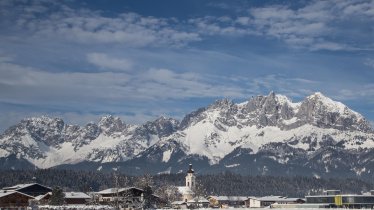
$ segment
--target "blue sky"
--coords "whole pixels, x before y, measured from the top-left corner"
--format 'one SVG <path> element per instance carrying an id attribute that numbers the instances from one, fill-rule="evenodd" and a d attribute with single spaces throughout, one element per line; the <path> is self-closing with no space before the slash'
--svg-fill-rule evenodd
<path id="1" fill-rule="evenodd" d="M 217 99 L 228 98 L 238 102 L 246 100 L 252 96 L 267 94 L 271 91 L 288 96 L 294 101 L 299 101 L 311 94 L 318 91 L 335 100 L 341 101 L 362 114 L 370 121 L 374 122 L 374 0 L 290 1 L 208 1 L 200 0 L 178 1 L 169 0 L 149 1 L 106 1 L 102 0 L 84 1 L 41 1 L 2 0 L 0 4 L 0 131 L 26 117 L 44 115 L 61 117 L 69 123 L 80 124 L 98 120 L 100 116 L 111 114 L 119 116 L 127 123 L 141 123 L 163 115 L 181 119 L 184 115 Z"/>

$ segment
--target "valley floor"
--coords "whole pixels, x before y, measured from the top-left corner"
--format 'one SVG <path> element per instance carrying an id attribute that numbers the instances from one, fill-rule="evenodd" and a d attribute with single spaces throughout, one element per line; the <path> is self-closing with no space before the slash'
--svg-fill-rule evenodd
<path id="1" fill-rule="evenodd" d="M 38 210 L 74 210 L 114 210 L 115 208 L 110 206 L 96 205 L 86 205 L 66 206 L 54 206 L 46 205 L 44 206 L 39 206 Z M 320 210 L 324 208 L 273 208 L 267 207 L 269 208 L 226 208 L 224 209 L 243 210 L 270 210 L 268 209 L 277 210 Z M 215 210 L 218 208 L 199 208 L 199 210 Z M 345 208 L 332 208 L 335 210 L 348 210 Z M 168 208 L 168 210 L 191 210 L 189 209 L 172 209 Z M 349 209 L 352 210 L 359 210 L 357 209 Z M 156 209 L 159 210 L 163 210 L 161 209 Z"/>

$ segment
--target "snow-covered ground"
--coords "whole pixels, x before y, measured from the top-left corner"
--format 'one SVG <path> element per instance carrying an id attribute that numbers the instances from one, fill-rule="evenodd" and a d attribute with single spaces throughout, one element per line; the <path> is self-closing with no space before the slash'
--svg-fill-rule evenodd
<path id="1" fill-rule="evenodd" d="M 50 209 L 57 210 L 90 210 L 114 210 L 115 208 L 111 206 L 103 205 L 70 205 L 56 206 L 48 205 L 44 205 L 42 206 L 38 206 L 38 209 L 41 210 L 46 210 Z"/>
<path id="2" fill-rule="evenodd" d="M 230 207 L 226 209 L 244 210 L 270 210 L 268 209 L 275 210 L 318 210 L 329 209 L 327 208 L 269 208 L 271 207 L 265 208 L 236 208 Z M 198 208 L 201 210 L 217 210 L 217 208 Z M 346 208 L 334 208 L 334 210 L 347 210 Z M 183 210 L 181 209 L 169 209 L 172 210 Z M 348 210 L 359 210 L 359 209 L 352 209 L 352 208 Z M 360 210 L 363 210 L 361 208 Z"/>

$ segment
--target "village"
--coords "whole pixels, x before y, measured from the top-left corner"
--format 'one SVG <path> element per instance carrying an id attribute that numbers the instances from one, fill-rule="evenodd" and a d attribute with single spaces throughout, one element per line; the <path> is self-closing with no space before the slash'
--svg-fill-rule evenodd
<path id="1" fill-rule="evenodd" d="M 61 188 L 51 188 L 38 183 L 19 184 L 14 186 L 6 187 L 0 190 L 0 209 L 16 209 L 14 210 L 39 209 L 43 210 L 52 209 L 147 209 L 187 209 L 210 208 L 353 208 L 357 209 L 362 208 L 368 208 L 372 209 L 374 206 L 374 190 L 360 195 L 350 194 L 343 194 L 338 190 L 325 190 L 322 195 L 309 195 L 302 198 L 292 198 L 281 196 L 275 196 L 271 195 L 262 197 L 246 196 L 206 195 L 196 181 L 196 176 L 191 164 L 190 164 L 185 176 L 185 185 L 175 187 L 177 197 L 167 196 L 160 196 L 153 192 L 150 186 L 145 186 L 144 188 L 134 187 L 118 188 L 120 187 L 110 188 L 96 192 L 63 192 Z M 169 190 L 168 194 L 176 194 Z"/>

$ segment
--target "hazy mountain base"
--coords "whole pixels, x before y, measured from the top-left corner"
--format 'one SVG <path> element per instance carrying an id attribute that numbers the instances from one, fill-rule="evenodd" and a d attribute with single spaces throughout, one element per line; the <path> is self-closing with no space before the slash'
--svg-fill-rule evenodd
<path id="1" fill-rule="evenodd" d="M 84 162 L 76 164 L 68 164 L 57 166 L 56 169 L 80 170 L 108 172 L 112 172 L 114 169 L 130 175 L 140 175 L 146 173 L 156 174 L 165 173 L 178 173 L 183 172 L 188 164 L 192 163 L 195 169 L 201 174 L 222 173 L 228 171 L 239 174 L 254 176 L 260 175 L 275 176 L 300 176 L 321 178 L 332 178 L 336 177 L 345 178 L 357 178 L 370 181 L 374 179 L 374 174 L 369 170 L 374 167 L 373 159 L 374 153 L 373 149 L 362 150 L 355 152 L 349 152 L 337 146 L 327 146 L 316 152 L 314 156 L 300 155 L 295 155 L 298 151 L 283 144 L 278 143 L 277 145 L 271 145 L 271 149 L 265 149 L 257 154 L 252 154 L 250 149 L 244 148 L 237 148 L 221 160 L 219 164 L 211 165 L 206 157 L 202 156 L 185 154 L 181 151 L 172 154 L 169 162 L 162 162 L 159 154 L 163 154 L 157 148 L 149 153 L 125 162 L 98 163 L 92 162 Z M 281 164 L 278 159 L 290 158 L 287 164 Z M 368 160 L 363 164 L 363 159 Z"/>
<path id="2" fill-rule="evenodd" d="M 256 176 L 245 176 L 227 172 L 223 173 L 210 175 L 199 175 L 197 179 L 204 187 L 208 195 L 226 195 L 231 196 L 235 195 L 250 196 L 280 195 L 291 197 L 302 197 L 309 194 L 319 194 L 325 189 L 340 189 L 344 193 L 359 193 L 366 192 L 374 188 L 374 184 L 357 179 L 320 179 L 300 176 L 294 177 Z M 33 170 L 3 171 L 0 175 L 0 187 L 10 186 L 21 183 L 27 183 L 35 181 L 47 186 L 60 186 L 66 191 L 80 191 L 87 192 L 92 190 L 96 191 L 112 187 L 114 182 L 114 173 L 110 173 L 83 171 L 61 170 L 48 169 L 44 170 Z M 184 185 L 185 173 L 178 174 L 159 175 L 153 176 L 154 184 L 153 188 L 156 191 L 159 186 L 172 185 L 180 186 Z M 127 186 L 131 186 L 135 184 L 137 177 L 131 176 L 126 176 L 129 181 Z M 119 180 L 124 180 L 125 175 L 119 174 Z M 119 183 L 120 187 L 126 187 L 123 183 Z"/>

